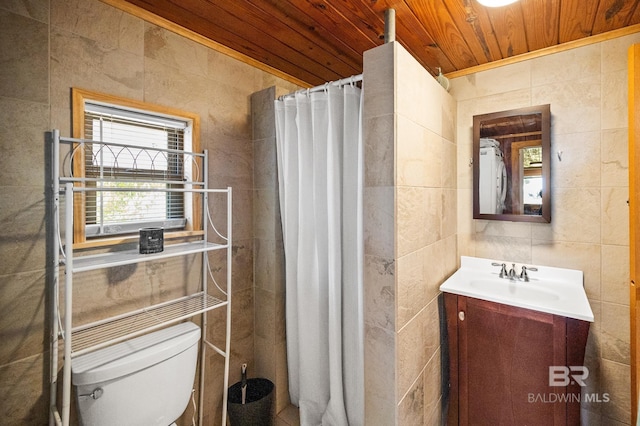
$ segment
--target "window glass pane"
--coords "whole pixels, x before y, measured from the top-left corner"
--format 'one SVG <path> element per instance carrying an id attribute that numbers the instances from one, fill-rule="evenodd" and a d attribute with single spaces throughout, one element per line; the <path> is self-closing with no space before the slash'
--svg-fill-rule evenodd
<path id="1" fill-rule="evenodd" d="M 150 222 L 167 228 L 184 227 L 186 222 L 184 204 L 185 198 L 183 192 L 172 192 L 150 191 L 154 189 L 182 188 L 185 177 L 184 157 L 181 152 L 184 148 L 184 132 L 188 129 L 187 122 L 170 121 L 161 116 L 156 123 L 150 114 L 133 113 L 133 119 L 115 107 L 111 114 L 108 106 L 101 105 L 99 111 L 85 111 L 85 138 L 96 142 L 85 145 L 85 177 L 96 179 L 86 184 L 101 189 L 86 192 L 85 207 L 86 236 L 95 236 L 135 232 L 137 223 L 141 227 Z M 139 188 L 143 191 L 125 191 L 126 188 Z M 117 190 L 109 191 L 104 188 L 113 188 Z M 175 123 L 176 127 L 167 126 Z"/>

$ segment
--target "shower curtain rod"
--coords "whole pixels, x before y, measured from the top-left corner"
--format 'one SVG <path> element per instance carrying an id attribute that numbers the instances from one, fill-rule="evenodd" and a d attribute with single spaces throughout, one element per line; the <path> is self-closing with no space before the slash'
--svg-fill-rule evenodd
<path id="1" fill-rule="evenodd" d="M 306 89 L 302 89 L 279 97 L 279 100 L 282 100 L 288 97 L 293 96 L 298 93 L 310 93 L 325 90 L 327 86 L 343 86 L 349 84 L 353 84 L 359 82 L 363 80 L 363 74 L 358 74 L 331 82 L 328 82 L 322 85 L 321 85 Z"/>

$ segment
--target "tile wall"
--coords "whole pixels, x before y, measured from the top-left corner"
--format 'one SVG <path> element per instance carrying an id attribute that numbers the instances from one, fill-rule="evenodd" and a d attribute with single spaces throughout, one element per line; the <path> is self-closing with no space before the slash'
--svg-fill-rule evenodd
<path id="1" fill-rule="evenodd" d="M 233 299 L 231 384 L 240 379 L 240 363 L 248 361 L 251 373 L 256 371 L 254 360 L 253 217 L 254 149 L 251 121 L 250 97 L 252 93 L 277 84 L 288 91 L 298 88 L 290 83 L 95 0 L 31 0 L 22 2 L 6 2 L 0 5 L 0 115 L 0 225 L 0 310 L 0 398 L 3 402 L 3 423 L 41 425 L 48 422 L 48 349 L 46 276 L 46 228 L 44 194 L 45 165 L 44 132 L 58 127 L 64 137 L 70 135 L 70 87 L 77 87 L 173 107 L 197 113 L 201 116 L 201 142 L 210 154 L 209 180 L 212 187 L 232 186 L 234 191 L 233 217 Z M 198 265 L 192 258 L 111 269 L 87 278 L 90 285 L 76 286 L 76 318 L 88 319 L 98 315 L 110 315 L 129 308 L 159 301 L 190 290 L 187 277 L 200 277 Z M 208 367 L 205 424 L 220 422 L 222 382 L 221 357 L 213 355 L 206 360 Z M 224 329 L 223 311 L 210 314 L 211 339 L 219 341 Z M 214 274 L 224 277 L 224 268 L 214 268 Z M 225 213 L 212 206 L 223 222 Z M 191 423 L 190 407 L 183 423 Z"/>
<path id="2" fill-rule="evenodd" d="M 610 402 L 582 404 L 583 424 L 628 424 L 630 420 L 630 382 L 628 276 L 629 272 L 627 114 L 627 49 L 631 44 L 640 42 L 639 33 L 453 79 L 450 91 L 457 101 L 458 243 L 459 254 L 521 262 L 579 269 L 583 271 L 585 288 L 595 316 L 590 332 L 586 362 L 590 375 L 585 393 L 610 394 Z M 551 224 L 536 224 L 472 220 L 472 171 L 469 162 L 472 156 L 472 117 L 476 114 L 547 103 L 551 105 L 552 122 L 551 141 L 553 210 Z"/>
<path id="3" fill-rule="evenodd" d="M 455 101 L 399 43 L 390 43 L 364 53 L 364 108 L 363 127 L 365 146 L 365 398 L 365 424 L 439 424 L 442 416 L 442 357 L 438 286 L 456 269 L 456 184 Z"/>
<path id="4" fill-rule="evenodd" d="M 274 403 L 276 414 L 289 405 L 289 397 L 285 326 L 285 288 L 284 251 L 278 192 L 275 128 L 275 116 L 274 99 L 290 91 L 273 86 L 256 93 L 251 96 L 253 121 L 254 167 L 254 235 L 255 313 L 254 329 L 255 361 L 255 374 L 269 379 L 276 385 Z"/>

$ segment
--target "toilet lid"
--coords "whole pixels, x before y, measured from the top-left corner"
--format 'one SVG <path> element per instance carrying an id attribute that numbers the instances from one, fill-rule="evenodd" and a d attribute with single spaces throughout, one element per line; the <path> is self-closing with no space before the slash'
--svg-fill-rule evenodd
<path id="1" fill-rule="evenodd" d="M 77 357 L 72 360 L 72 381 L 74 385 L 96 384 L 124 376 L 151 366 L 170 358 L 188 349 L 199 341 L 201 332 L 199 327 L 190 321 L 176 325 Z"/>

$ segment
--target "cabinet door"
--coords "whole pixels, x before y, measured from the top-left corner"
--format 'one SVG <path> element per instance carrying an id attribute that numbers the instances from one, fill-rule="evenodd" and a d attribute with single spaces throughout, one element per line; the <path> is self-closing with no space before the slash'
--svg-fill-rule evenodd
<path id="1" fill-rule="evenodd" d="M 459 372 L 459 425 L 560 425 L 566 423 L 566 401 L 562 401 L 559 395 L 565 395 L 566 387 L 551 387 L 549 381 L 549 366 L 566 366 L 566 325 L 563 318 L 552 315 L 466 297 L 457 296 L 457 313 Z"/>

